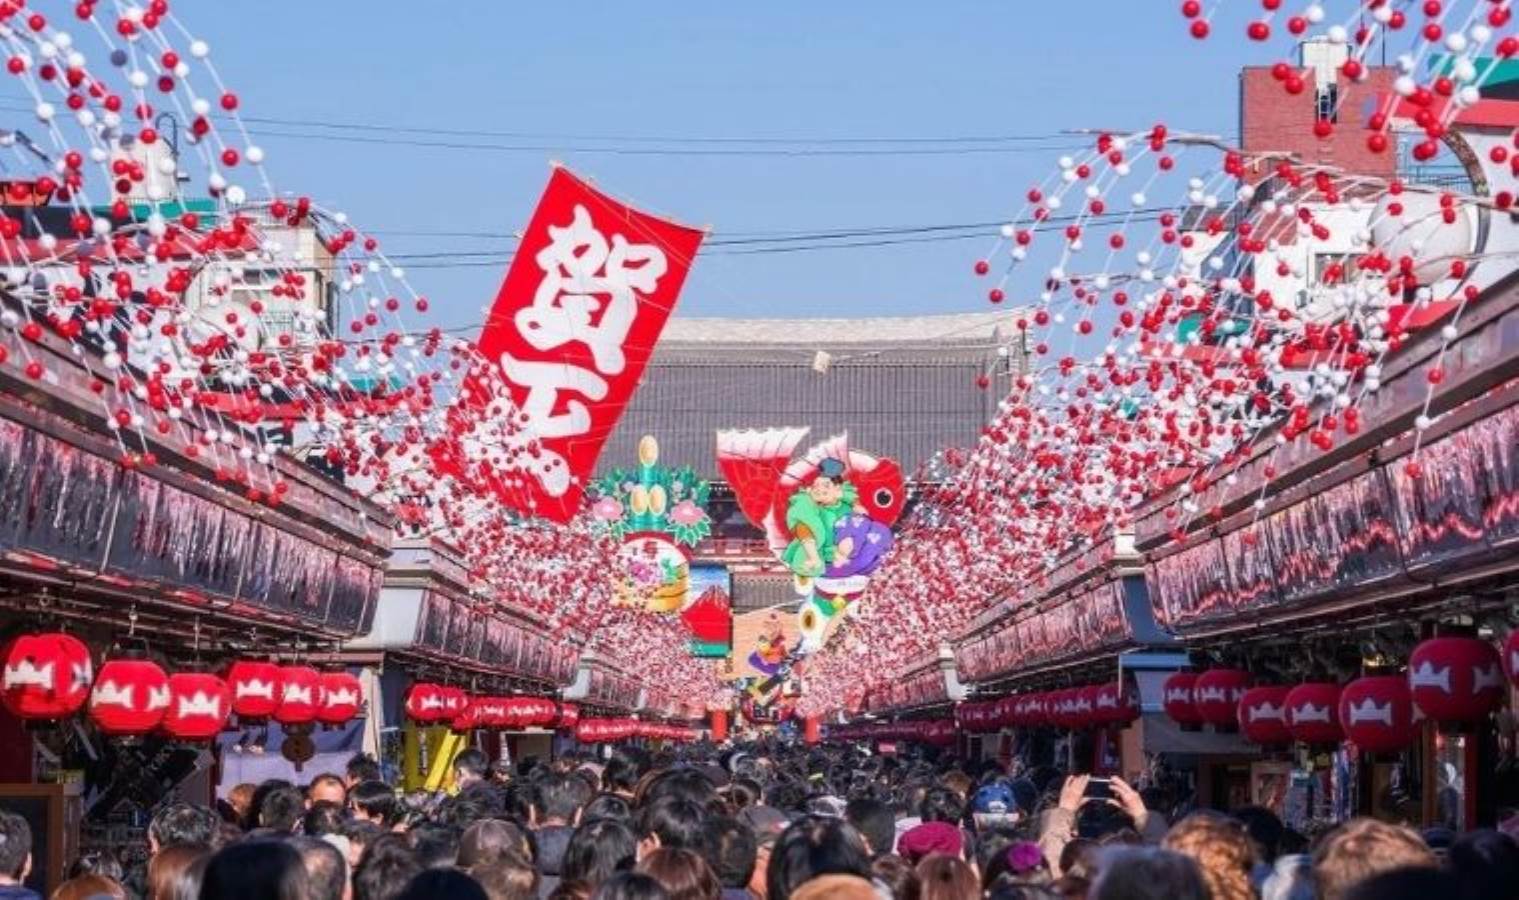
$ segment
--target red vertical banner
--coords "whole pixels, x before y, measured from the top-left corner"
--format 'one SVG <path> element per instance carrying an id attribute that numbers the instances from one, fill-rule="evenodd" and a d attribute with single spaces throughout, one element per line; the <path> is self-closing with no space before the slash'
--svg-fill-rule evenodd
<path id="1" fill-rule="evenodd" d="M 532 438 L 521 488 L 501 498 L 522 512 L 564 522 L 574 517 L 601 449 L 631 397 L 677 299 L 705 232 L 645 214 L 605 195 L 564 168 L 557 166 L 522 238 L 479 340 L 480 353 L 497 366 Z"/>

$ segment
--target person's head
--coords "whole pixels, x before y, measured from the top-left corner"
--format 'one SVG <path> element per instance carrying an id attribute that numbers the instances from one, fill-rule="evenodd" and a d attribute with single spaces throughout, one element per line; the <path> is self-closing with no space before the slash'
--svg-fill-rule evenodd
<path id="1" fill-rule="evenodd" d="M 107 849 L 98 851 L 85 851 L 69 866 L 67 874 L 71 878 L 94 874 L 103 876 L 119 882 L 125 878 L 125 871 L 118 857 Z"/>
<path id="2" fill-rule="evenodd" d="M 538 897 L 540 881 L 539 875 L 532 863 L 524 856 L 509 851 L 490 862 L 476 865 L 468 869 L 469 874 L 478 882 L 490 900 L 534 900 Z"/>
<path id="3" fill-rule="evenodd" d="M 561 869 L 563 881 L 580 881 L 594 888 L 615 874 L 632 868 L 636 862 L 638 842 L 631 827 L 610 818 L 584 821 L 574 832 L 565 851 Z"/>
<path id="4" fill-rule="evenodd" d="M 633 819 L 632 809 L 626 798 L 612 793 L 603 793 L 594 797 L 584 808 L 581 814 L 582 820 L 588 820 L 602 818 L 609 818 L 631 823 Z"/>
<path id="5" fill-rule="evenodd" d="M 808 493 L 811 499 L 821 506 L 833 506 L 841 501 L 843 493 L 843 482 L 845 475 L 845 467 L 842 461 L 834 458 L 827 458 L 822 461 L 813 480 L 808 486 Z"/>
<path id="6" fill-rule="evenodd" d="M 292 839 L 291 844 L 299 853 L 309 884 L 308 900 L 343 900 L 348 884 L 348 864 L 344 854 L 331 843 L 314 836 L 300 836 Z"/>
<path id="7" fill-rule="evenodd" d="M 1437 863 L 1435 856 L 1418 834 L 1406 827 L 1384 823 L 1371 818 L 1359 818 L 1343 824 L 1325 836 L 1313 853 L 1313 875 L 1320 900 L 1342 900 L 1351 886 L 1382 872 L 1408 867 L 1435 867 Z"/>
<path id="8" fill-rule="evenodd" d="M 932 821 L 916 826 L 903 833 L 897 844 L 897 852 L 914 865 L 931 854 L 939 854 L 957 857 L 964 857 L 964 834 L 958 826 L 942 821 Z"/>
<path id="9" fill-rule="evenodd" d="M 147 869 L 147 900 L 195 900 L 199 896 L 202 878 L 212 852 L 207 847 L 187 844 L 176 844 L 164 847 L 150 858 Z"/>
<path id="10" fill-rule="evenodd" d="M 1039 845 L 1028 841 L 1016 841 L 1002 847 L 1001 851 L 991 856 L 982 872 L 982 883 L 989 890 L 996 885 L 1017 884 L 1047 884 L 1052 880 L 1048 863 Z"/>
<path id="11" fill-rule="evenodd" d="M 351 872 L 356 867 L 364 851 L 375 838 L 387 832 L 379 826 L 371 822 L 350 819 L 345 822 L 338 833 L 348 841 L 348 860 Z"/>
<path id="12" fill-rule="evenodd" d="M 418 863 L 424 868 L 444 867 L 456 865 L 460 848 L 461 832 L 453 826 L 427 821 L 408 829 L 407 835 L 416 854 Z"/>
<path id="13" fill-rule="evenodd" d="M 1252 900 L 1255 893 L 1250 877 L 1257 860 L 1255 845 L 1244 825 L 1238 821 L 1213 812 L 1196 812 L 1176 823 L 1168 832 L 1162 843 L 1163 847 L 1183 854 L 1197 862 L 1209 887 L 1213 900 Z"/>
<path id="14" fill-rule="evenodd" d="M 1211 900 L 1208 887 L 1198 866 L 1191 858 L 1172 851 L 1154 848 L 1114 847 L 1104 851 L 1100 859 L 1098 875 L 1091 886 L 1089 900 Z"/>
<path id="15" fill-rule="evenodd" d="M 919 862 L 916 867 L 922 900 L 978 900 L 981 893 L 981 886 L 974 870 L 965 862 L 955 857 L 933 854 Z"/>
<path id="16" fill-rule="evenodd" d="M 925 792 L 923 799 L 919 806 L 919 816 L 924 823 L 940 822 L 958 825 L 964 816 L 964 802 L 960 794 L 947 787 L 934 787 Z"/>
<path id="17" fill-rule="evenodd" d="M 307 900 L 311 896 L 311 887 L 300 853 L 287 842 L 276 840 L 251 840 L 227 846 L 216 852 L 207 863 L 201 886 L 201 896 L 207 900 Z"/>
<path id="18" fill-rule="evenodd" d="M 540 826 L 572 826 L 578 822 L 581 810 L 591 799 L 592 789 L 585 779 L 575 774 L 565 774 L 551 773 L 542 779 L 538 785 L 535 805 Z"/>
<path id="19" fill-rule="evenodd" d="M 416 874 L 423 870 L 404 835 L 388 833 L 375 837 L 365 849 L 355 870 L 352 884 L 354 900 L 394 900 Z"/>
<path id="20" fill-rule="evenodd" d="M 1098 866 L 1098 858 L 1101 845 L 1089 839 L 1075 837 L 1062 848 L 1059 860 L 1059 870 L 1062 876 L 1071 876 L 1090 881 L 1095 876 Z"/>
<path id="21" fill-rule="evenodd" d="M 488 900 L 487 895 L 478 882 L 463 872 L 450 868 L 435 868 L 425 870 L 414 875 L 397 896 L 398 900 L 436 900 L 441 897 L 450 900 Z"/>
<path id="22" fill-rule="evenodd" d="M 218 826 L 217 816 L 208 808 L 178 801 L 159 808 L 150 819 L 147 832 L 150 852 L 156 852 L 166 847 L 181 844 L 210 846 L 214 843 Z"/>
<path id="23" fill-rule="evenodd" d="M 1285 827 L 1280 818 L 1270 809 L 1260 806 L 1247 806 L 1232 811 L 1231 817 L 1241 822 L 1257 845 L 1262 861 L 1272 864 L 1281 852 L 1281 845 Z"/>
<path id="24" fill-rule="evenodd" d="M 257 786 L 251 783 L 239 783 L 229 790 L 227 797 L 227 804 L 237 824 L 244 825 L 249 821 L 254 797 Z"/>
<path id="25" fill-rule="evenodd" d="M 705 807 L 691 800 L 675 799 L 665 799 L 645 808 L 641 811 L 638 821 L 640 845 L 644 853 L 658 848 L 697 849 L 702 845 L 706 814 Z"/>
<path id="26" fill-rule="evenodd" d="M 722 889 L 716 876 L 701 856 L 694 852 L 682 849 L 662 848 L 655 851 L 638 862 L 637 871 L 653 876 L 665 888 L 672 900 L 719 900 Z"/>
<path id="27" fill-rule="evenodd" d="M 1379 873 L 1351 886 L 1343 896 L 1345 900 L 1439 900 L 1453 897 L 1492 900 L 1514 896 L 1519 887 L 1513 882 L 1497 886 L 1497 892 L 1470 894 L 1462 892 L 1459 874 L 1429 867 L 1416 866 L 1393 869 Z"/>
<path id="28" fill-rule="evenodd" d="M 29 874 L 31 867 L 32 836 L 29 825 L 23 817 L 7 811 L 0 811 L 0 879 L 23 881 Z"/>
<path id="29" fill-rule="evenodd" d="M 347 786 L 342 778 L 334 774 L 326 773 L 317 776 L 312 780 L 307 790 L 307 805 L 314 805 L 321 802 L 330 802 L 342 808 L 346 803 L 347 795 Z"/>
<path id="30" fill-rule="evenodd" d="M 1020 818 L 1020 811 L 1017 799 L 1011 787 L 1004 782 L 995 781 L 978 788 L 972 796 L 970 807 L 973 820 L 978 830 L 982 830 L 998 826 L 1009 826 L 1016 825 Z"/>
<path id="31" fill-rule="evenodd" d="M 373 757 L 367 754 L 361 753 L 350 758 L 345 767 L 345 778 L 346 786 L 350 788 L 364 781 L 383 781 L 381 766 Z"/>
<path id="32" fill-rule="evenodd" d="M 646 874 L 637 872 L 624 872 L 616 875 L 601 884 L 591 895 L 592 900 L 671 900 L 670 896 L 658 880 Z"/>
<path id="33" fill-rule="evenodd" d="M 816 877 L 799 886 L 790 896 L 790 900 L 879 900 L 881 895 L 874 885 L 864 877 L 853 875 L 833 874 Z"/>
<path id="34" fill-rule="evenodd" d="M 603 768 L 601 774 L 601 790 L 630 797 L 647 768 L 647 758 L 642 752 L 632 748 L 619 747 L 615 749 Z"/>
<path id="35" fill-rule="evenodd" d="M 489 771 L 489 757 L 479 749 L 472 748 L 460 752 L 453 760 L 453 769 L 455 782 L 460 788 L 485 779 Z"/>
<path id="36" fill-rule="evenodd" d="M 833 874 L 853 875 L 868 879 L 870 874 L 868 853 L 858 832 L 840 819 L 816 816 L 803 816 L 791 824 L 781 835 L 771 852 L 766 872 L 767 900 L 786 900 L 803 883 L 820 875 Z"/>
<path id="37" fill-rule="evenodd" d="M 345 807 L 331 801 L 323 800 L 314 804 L 307 810 L 302 818 L 302 833 L 312 836 L 339 833 L 348 819 Z"/>
<path id="38" fill-rule="evenodd" d="M 465 869 L 494 862 L 509 853 L 524 858 L 531 858 L 530 846 L 525 831 L 513 822 L 496 819 L 483 819 L 475 822 L 465 829 L 460 839 L 457 864 Z"/>
<path id="39" fill-rule="evenodd" d="M 901 857 L 893 853 L 878 854 L 871 862 L 871 871 L 873 879 L 887 888 L 891 893 L 893 900 L 919 900 L 921 893 L 921 885 L 916 868 Z"/>
<path id="40" fill-rule="evenodd" d="M 118 900 L 127 900 L 127 892 L 117 880 L 96 874 L 88 874 L 71 878 L 57 886 L 49 896 L 49 900 L 98 900 L 98 898 L 109 897 Z"/>
<path id="41" fill-rule="evenodd" d="M 284 785 L 271 790 L 264 795 L 259 805 L 258 826 L 282 833 L 291 833 L 306 811 L 305 799 L 298 788 L 288 785 Z"/>
<path id="42" fill-rule="evenodd" d="M 846 821 L 858 831 L 872 854 L 877 855 L 892 853 L 895 841 L 895 816 L 890 806 L 876 798 L 860 797 L 847 802 L 844 815 Z"/>
<path id="43" fill-rule="evenodd" d="M 1465 834 L 1453 843 L 1447 855 L 1447 867 L 1461 886 L 1460 895 L 1464 898 L 1491 897 L 1519 898 L 1519 842 L 1502 832 L 1484 829 Z"/>
<path id="44" fill-rule="evenodd" d="M 748 885 L 756 866 L 757 854 L 757 844 L 753 830 L 736 819 L 724 817 L 710 820 L 704 831 L 703 856 L 724 888 L 742 889 Z"/>
<path id="45" fill-rule="evenodd" d="M 399 813 L 399 805 L 394 789 L 380 781 L 364 781 L 354 786 L 349 794 L 355 818 L 364 821 L 372 822 L 383 828 L 389 828 L 395 821 Z"/>

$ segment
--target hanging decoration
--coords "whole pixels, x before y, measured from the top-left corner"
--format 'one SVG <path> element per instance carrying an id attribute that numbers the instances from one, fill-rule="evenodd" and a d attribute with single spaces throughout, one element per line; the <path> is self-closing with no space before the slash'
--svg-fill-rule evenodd
<path id="1" fill-rule="evenodd" d="M 88 701 L 89 716 L 101 733 L 111 737 L 134 737 L 150 733 L 162 722 L 171 704 L 168 676 L 156 663 L 145 659 L 119 658 L 104 661 L 96 676 Z"/>
<path id="2" fill-rule="evenodd" d="M 1294 739 L 1287 720 L 1287 700 L 1292 689 L 1287 686 L 1263 686 L 1247 689 L 1240 697 L 1237 712 L 1240 730 L 1245 739 L 1255 744 L 1271 746 L 1290 743 Z"/>
<path id="3" fill-rule="evenodd" d="M 1400 676 L 1376 676 L 1357 679 L 1346 685 L 1340 697 L 1338 715 L 1347 739 L 1366 753 L 1388 753 L 1403 750 L 1412 744 L 1417 735 L 1418 717 L 1407 678 Z"/>
<path id="4" fill-rule="evenodd" d="M 71 635 L 59 632 L 18 635 L 5 646 L 3 653 L 3 682 L 0 686 L 0 700 L 13 715 L 24 720 L 56 720 L 69 717 L 82 708 L 89 698 L 93 677 L 90 651 L 84 643 Z"/>
<path id="5" fill-rule="evenodd" d="M 1343 737 L 1342 724 L 1339 717 L 1341 688 L 1339 684 L 1320 682 L 1300 684 L 1290 690 L 1285 699 L 1287 724 L 1289 730 L 1295 740 L 1310 744 L 1338 743 Z"/>
<path id="6" fill-rule="evenodd" d="M 232 712 L 242 720 L 253 722 L 265 720 L 272 716 L 279 707 L 284 696 L 284 681 L 282 667 L 272 662 L 253 660 L 237 660 L 228 667 L 225 676 L 232 698 Z"/>
<path id="7" fill-rule="evenodd" d="M 225 681 L 216 675 L 205 672 L 178 672 L 167 677 L 170 703 L 162 722 L 162 728 L 172 738 L 185 741 L 198 742 L 211 740 L 226 726 L 231 713 L 231 693 Z"/>
<path id="8" fill-rule="evenodd" d="M 1424 716 L 1437 722 L 1454 723 L 1480 721 L 1499 705 L 1506 691 L 1499 652 L 1490 642 L 1476 638 L 1458 637 L 1440 637 L 1421 642 L 1410 654 L 1407 681 L 1411 689 L 1413 702 Z"/>
<path id="9" fill-rule="evenodd" d="M 316 720 L 324 725 L 337 726 L 345 724 L 358 716 L 364 704 L 362 684 L 356 675 L 345 671 L 321 673 L 317 694 L 322 698 L 320 706 L 316 713 Z"/>

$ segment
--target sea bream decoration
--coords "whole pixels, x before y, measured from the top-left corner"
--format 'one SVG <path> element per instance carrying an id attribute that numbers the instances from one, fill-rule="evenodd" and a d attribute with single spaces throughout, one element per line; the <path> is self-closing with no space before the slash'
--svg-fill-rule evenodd
<path id="1" fill-rule="evenodd" d="M 804 651 L 822 646 L 844 609 L 861 595 L 893 545 L 892 527 L 901 515 L 906 500 L 903 474 L 896 461 L 849 447 L 847 435 L 835 435 L 792 458 L 810 431 L 804 427 L 758 430 L 726 430 L 717 432 L 717 464 L 747 519 L 764 531 L 770 549 L 792 574 L 795 590 L 800 599 L 799 621 Z"/>

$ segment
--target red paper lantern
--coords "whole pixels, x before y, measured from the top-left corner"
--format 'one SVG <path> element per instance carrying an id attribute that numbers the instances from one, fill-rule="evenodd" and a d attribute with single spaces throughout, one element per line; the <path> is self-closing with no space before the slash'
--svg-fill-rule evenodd
<path id="1" fill-rule="evenodd" d="M 1138 697 L 1131 684 L 1120 685 L 1109 682 L 1097 687 L 1093 696 L 1094 716 L 1096 723 L 1101 726 L 1125 726 L 1138 719 L 1140 712 Z"/>
<path id="2" fill-rule="evenodd" d="M 470 696 L 462 689 L 457 687 L 445 686 L 441 689 L 445 712 L 445 718 L 457 717 L 466 710 L 470 702 Z"/>
<path id="3" fill-rule="evenodd" d="M 1291 689 L 1286 698 L 1288 727 L 1294 739 L 1307 743 L 1334 743 L 1340 741 L 1343 736 L 1338 710 L 1341 687 L 1333 683 L 1322 682 L 1301 684 Z"/>
<path id="4" fill-rule="evenodd" d="M 1408 679 L 1414 703 L 1425 717 L 1440 722 L 1470 722 L 1484 719 L 1501 701 L 1505 689 L 1499 653 L 1493 645 L 1480 639 L 1461 637 L 1442 637 L 1425 641 L 1414 648 L 1409 660 Z"/>
<path id="5" fill-rule="evenodd" d="M 1510 632 L 1504 646 L 1503 659 L 1508 676 L 1515 686 L 1519 686 L 1519 627 Z"/>
<path id="6" fill-rule="evenodd" d="M 1287 721 L 1287 698 L 1291 691 L 1289 686 L 1265 686 L 1248 689 L 1242 694 L 1237 707 L 1237 719 L 1242 735 L 1250 742 L 1262 745 L 1290 744 L 1293 737 Z"/>
<path id="7" fill-rule="evenodd" d="M 453 716 L 449 723 L 449 727 L 453 731 L 462 733 L 484 726 L 482 719 L 483 712 L 479 702 L 467 699 L 463 709 Z"/>
<path id="8" fill-rule="evenodd" d="M 1072 693 L 1073 721 L 1073 727 L 1079 729 L 1090 729 L 1100 725 L 1096 710 L 1096 701 L 1101 689 L 1100 685 L 1090 685 L 1074 689 Z"/>
<path id="9" fill-rule="evenodd" d="M 1198 675 L 1192 691 L 1196 712 L 1203 721 L 1209 724 L 1232 727 L 1237 724 L 1238 706 L 1240 699 L 1248 688 L 1252 679 L 1250 673 L 1235 669 L 1211 669 Z"/>
<path id="10" fill-rule="evenodd" d="M 232 712 L 245 719 L 268 719 L 279 708 L 283 695 L 282 667 L 272 662 L 249 660 L 238 660 L 229 667 L 225 677 L 232 695 Z"/>
<path id="11" fill-rule="evenodd" d="M 170 703 L 162 722 L 162 728 L 173 738 L 189 741 L 204 741 L 215 737 L 227 723 L 231 712 L 231 691 L 224 680 L 211 673 L 188 672 L 171 674 L 168 679 Z"/>
<path id="12" fill-rule="evenodd" d="M 1339 699 L 1339 718 L 1347 739 L 1364 751 L 1372 753 L 1396 752 L 1410 746 L 1417 735 L 1412 695 L 1406 677 L 1398 676 L 1362 677 L 1346 685 Z"/>
<path id="13" fill-rule="evenodd" d="M 89 649 L 83 642 L 68 634 L 55 632 L 17 636 L 9 643 L 4 651 L 3 688 L 0 692 L 0 700 L 13 715 L 26 720 L 52 720 L 66 718 L 79 710 L 89 697 L 93 674 Z"/>
<path id="14" fill-rule="evenodd" d="M 170 705 L 170 694 L 167 675 L 156 663 L 142 659 L 115 659 L 104 662 L 97 676 L 89 698 L 89 716 L 103 734 L 111 736 L 134 736 L 148 733 L 159 725 Z"/>
<path id="15" fill-rule="evenodd" d="M 316 720 L 326 725 L 341 725 L 350 721 L 358 715 L 362 707 L 363 699 L 362 685 L 358 677 L 348 672 L 325 672 L 320 675 L 321 704 L 316 714 Z"/>
<path id="16" fill-rule="evenodd" d="M 1172 720 L 1185 725 L 1198 725 L 1205 722 L 1195 704 L 1194 689 L 1198 676 L 1194 673 L 1178 672 L 1167 678 L 1163 685 L 1163 706 L 1166 713 Z"/>
<path id="17" fill-rule="evenodd" d="M 558 726 L 564 729 L 574 729 L 578 724 L 580 720 L 580 710 L 578 705 L 570 703 L 561 703 L 559 711 Z"/>
<path id="18" fill-rule="evenodd" d="M 423 724 L 435 723 L 449 717 L 447 703 L 442 686 L 433 683 L 417 682 L 412 685 L 407 694 L 404 706 L 407 715 L 416 722 Z"/>
<path id="19" fill-rule="evenodd" d="M 312 668 L 304 666 L 286 666 L 281 671 L 282 690 L 280 704 L 274 713 L 274 719 L 284 725 L 299 725 L 313 722 L 324 702 L 321 674 Z"/>

